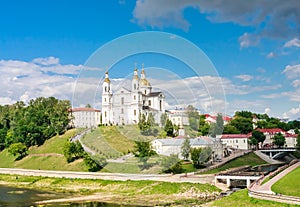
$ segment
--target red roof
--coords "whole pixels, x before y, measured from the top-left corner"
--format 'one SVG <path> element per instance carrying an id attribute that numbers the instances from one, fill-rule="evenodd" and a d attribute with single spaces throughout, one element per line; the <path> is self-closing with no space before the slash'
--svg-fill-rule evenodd
<path id="1" fill-rule="evenodd" d="M 285 138 L 297 138 L 298 136 L 299 135 L 295 134 L 286 133 L 285 136 Z"/>
<path id="2" fill-rule="evenodd" d="M 257 130 L 264 133 L 273 134 L 281 133 L 285 134 L 286 132 L 283 130 L 279 128 L 272 128 L 268 129 L 255 129 Z"/>
<path id="3" fill-rule="evenodd" d="M 223 134 L 221 137 L 221 139 L 231 139 L 244 138 L 248 138 L 252 135 L 250 134 L 251 135 L 248 134 Z"/>
<path id="4" fill-rule="evenodd" d="M 102 111 L 97 109 L 91 108 L 73 108 L 68 111 L 77 112 L 81 111 L 92 112 L 100 112 Z"/>

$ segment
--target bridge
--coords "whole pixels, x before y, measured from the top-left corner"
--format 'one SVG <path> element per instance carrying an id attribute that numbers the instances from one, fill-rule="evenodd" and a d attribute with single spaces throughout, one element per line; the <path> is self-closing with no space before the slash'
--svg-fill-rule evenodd
<path id="1" fill-rule="evenodd" d="M 215 184 L 216 184 L 221 180 L 226 180 L 226 184 L 228 188 L 229 187 L 231 186 L 231 181 L 234 180 L 246 180 L 246 186 L 249 187 L 251 183 L 251 181 L 255 181 L 261 178 L 261 176 L 259 175 L 216 175 L 215 178 Z"/>
<path id="2" fill-rule="evenodd" d="M 277 149 L 273 148 L 271 149 L 264 149 L 258 150 L 261 152 L 267 154 L 270 158 L 275 159 L 279 157 L 281 155 L 287 152 L 293 152 L 297 150 L 296 148 L 279 148 Z"/>

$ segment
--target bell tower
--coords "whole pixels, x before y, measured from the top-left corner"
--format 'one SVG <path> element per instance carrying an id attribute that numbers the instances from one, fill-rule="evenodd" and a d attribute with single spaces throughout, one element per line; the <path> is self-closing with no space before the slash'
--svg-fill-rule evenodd
<path id="1" fill-rule="evenodd" d="M 102 85 L 102 124 L 111 124 L 112 122 L 112 95 L 111 86 L 111 82 L 108 75 L 108 72 L 106 72 L 104 81 Z"/>

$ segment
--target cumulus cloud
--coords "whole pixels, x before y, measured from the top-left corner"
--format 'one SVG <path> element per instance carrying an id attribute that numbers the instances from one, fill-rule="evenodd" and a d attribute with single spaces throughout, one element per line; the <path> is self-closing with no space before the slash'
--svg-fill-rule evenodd
<path id="1" fill-rule="evenodd" d="M 50 57 L 48 58 L 37 58 L 30 62 L 28 62 L 17 60 L 0 60 L 0 71 L 1 75 L 0 78 L 1 86 L 0 91 L 1 95 L 0 100 L 0 104 L 11 104 L 19 100 L 27 102 L 31 99 L 42 96 L 48 97 L 50 96 L 54 96 L 58 98 L 71 100 L 76 78 L 74 75 L 77 75 L 82 67 L 81 65 L 61 65 L 58 58 Z"/>
<path id="2" fill-rule="evenodd" d="M 300 118 L 300 104 L 298 107 L 292 108 L 288 111 L 284 113 L 283 112 L 283 117 L 285 118 L 289 118 L 291 120 L 296 120 Z"/>
<path id="3" fill-rule="evenodd" d="M 234 77 L 240 79 L 245 82 L 249 81 L 254 78 L 252 77 L 254 76 L 243 74 L 245 75 L 239 75 Z"/>
<path id="4" fill-rule="evenodd" d="M 290 40 L 284 44 L 284 47 L 300 47 L 300 40 L 297 38 L 295 38 Z"/>
<path id="5" fill-rule="evenodd" d="M 231 22 L 245 26 L 250 26 L 255 29 L 252 33 L 243 35 L 240 39 L 241 47 L 246 47 L 257 44 L 260 38 L 266 37 L 269 38 L 284 38 L 299 37 L 300 21 L 300 1 L 296 0 L 288 0 L 284 1 L 280 0 L 273 0 L 271 4 L 268 0 L 237 1 L 235 0 L 221 0 L 217 1 L 197 0 L 188 0 L 184 1 L 180 0 L 137 0 L 133 13 L 133 21 L 142 26 L 159 27 L 157 28 L 168 27 L 173 27 L 188 30 L 190 26 L 189 21 L 185 18 L 184 13 L 185 9 L 189 8 L 193 8 L 203 14 L 205 14 L 208 20 L 218 23 L 223 22 Z"/>
<path id="6" fill-rule="evenodd" d="M 300 78 L 300 64 L 296 65 L 287 65 L 283 71 L 282 73 L 285 74 L 288 79 L 293 79 Z"/>

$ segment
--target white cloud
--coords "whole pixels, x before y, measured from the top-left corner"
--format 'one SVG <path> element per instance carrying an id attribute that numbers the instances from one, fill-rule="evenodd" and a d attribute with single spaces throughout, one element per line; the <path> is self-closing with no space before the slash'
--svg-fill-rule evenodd
<path id="1" fill-rule="evenodd" d="M 270 115 L 271 110 L 268 106 L 266 109 L 265 107 L 264 113 Z"/>
<path id="2" fill-rule="evenodd" d="M 255 38 L 257 37 L 253 35 L 248 33 L 244 33 L 243 35 L 239 37 L 240 48 L 242 49 L 244 48 L 248 48 L 248 47 L 257 45 L 259 43 L 259 39 Z"/>
<path id="3" fill-rule="evenodd" d="M 300 86 L 300 79 L 297 79 L 293 81 L 292 84 L 293 87 L 296 88 Z"/>
<path id="4" fill-rule="evenodd" d="M 292 108 L 288 111 L 284 113 L 283 112 L 283 117 L 285 118 L 289 118 L 291 120 L 298 120 L 296 119 L 300 118 L 300 104 L 298 107 L 294 108 Z"/>
<path id="5" fill-rule="evenodd" d="M 31 62 L 38 64 L 47 66 L 48 65 L 55 65 L 59 64 L 59 58 L 51 57 L 48 57 L 44 58 L 37 58 L 33 59 L 33 61 Z"/>
<path id="6" fill-rule="evenodd" d="M 296 65 L 287 65 L 283 71 L 282 73 L 285 74 L 288 79 L 293 79 L 300 78 L 300 64 Z"/>
<path id="7" fill-rule="evenodd" d="M 245 82 L 249 81 L 254 78 L 252 77 L 254 76 L 243 74 L 245 75 L 239 75 L 234 77 L 240 79 Z"/>
<path id="8" fill-rule="evenodd" d="M 295 38 L 290 40 L 284 44 L 284 47 L 300 47 L 300 40 L 297 38 Z"/>
<path id="9" fill-rule="evenodd" d="M 269 59 L 276 57 L 276 54 L 273 52 L 269 52 L 271 53 L 268 53 L 266 57 Z"/>

